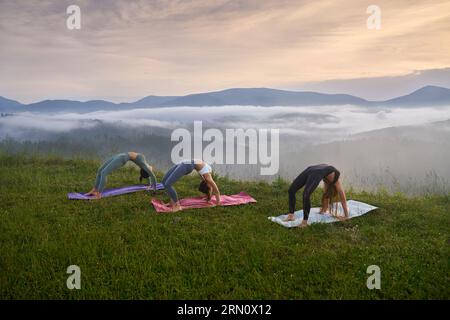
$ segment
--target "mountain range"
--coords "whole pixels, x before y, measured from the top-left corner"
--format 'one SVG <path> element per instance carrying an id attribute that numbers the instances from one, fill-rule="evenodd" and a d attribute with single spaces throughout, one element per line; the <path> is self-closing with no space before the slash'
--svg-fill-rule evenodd
<path id="1" fill-rule="evenodd" d="M 115 103 L 103 100 L 91 100 L 86 102 L 71 100 L 46 100 L 29 104 L 24 104 L 0 96 L 0 112 L 6 112 L 10 113 L 27 111 L 38 112 L 90 112 L 102 110 L 123 110 L 139 108 L 189 106 L 214 106 L 237 105 L 270 106 L 310 106 L 343 105 L 408 107 L 431 106 L 450 106 L 450 89 L 436 86 L 426 86 L 406 95 L 383 101 L 369 101 L 349 94 L 328 94 L 306 91 L 290 91 L 266 88 L 236 88 L 213 92 L 200 93 L 181 96 L 148 96 L 135 102 L 125 103 Z"/>

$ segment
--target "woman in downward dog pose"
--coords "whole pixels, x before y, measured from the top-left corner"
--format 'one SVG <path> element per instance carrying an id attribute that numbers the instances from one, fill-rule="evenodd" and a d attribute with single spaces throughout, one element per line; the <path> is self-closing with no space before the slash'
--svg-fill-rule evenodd
<path id="1" fill-rule="evenodd" d="M 198 189 L 207 195 L 207 201 L 209 202 L 213 193 L 215 195 L 216 205 L 220 205 L 220 192 L 217 185 L 213 179 L 211 166 L 202 160 L 198 159 L 193 159 L 191 160 L 184 160 L 172 167 L 165 175 L 161 181 L 168 193 L 173 212 L 182 210 L 176 190 L 173 188 L 173 184 L 186 175 L 190 174 L 194 170 L 196 170 L 202 179 Z"/>
<path id="2" fill-rule="evenodd" d="M 125 165 L 129 161 L 131 161 L 137 165 L 140 169 L 140 182 L 144 178 L 149 178 L 149 184 L 155 192 L 156 188 L 156 178 L 153 172 L 153 168 L 147 163 L 143 154 L 134 152 L 129 152 L 127 153 L 123 153 L 117 154 L 112 157 L 103 163 L 103 165 L 98 169 L 95 184 L 93 188 L 87 195 L 92 195 L 99 199 L 105 187 L 107 175 L 113 171 Z"/>
<path id="3" fill-rule="evenodd" d="M 344 220 L 348 218 L 348 210 L 345 192 L 339 179 L 340 173 L 335 167 L 325 164 L 321 164 L 308 167 L 293 181 L 288 191 L 289 197 L 289 213 L 287 221 L 295 220 L 294 211 L 295 213 L 296 197 L 297 191 L 304 187 L 303 196 L 303 220 L 299 227 L 306 227 L 311 207 L 311 195 L 322 180 L 324 183 L 324 192 L 322 198 L 322 205 L 320 213 L 324 213 L 328 211 L 334 203 L 337 196 L 339 196 L 344 212 L 345 217 L 335 217 L 341 220 Z"/>

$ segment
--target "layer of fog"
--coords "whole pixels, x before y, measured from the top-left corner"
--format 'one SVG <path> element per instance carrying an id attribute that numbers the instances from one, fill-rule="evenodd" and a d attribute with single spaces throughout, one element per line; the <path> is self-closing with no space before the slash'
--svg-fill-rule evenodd
<path id="1" fill-rule="evenodd" d="M 0 139 L 8 136 L 19 139 L 33 139 L 35 130 L 47 131 L 51 133 L 67 132 L 77 128 L 91 128 L 100 122 L 110 124 L 135 127 L 144 126 L 172 129 L 182 126 L 191 127 L 194 121 L 202 120 L 206 126 L 221 128 L 269 128 L 280 129 L 281 134 L 293 135 L 306 140 L 302 142 L 320 143 L 342 139 L 352 134 L 390 127 L 424 124 L 450 118 L 450 107 L 428 108 L 382 108 L 351 106 L 308 107 L 267 107 L 245 106 L 227 106 L 223 107 L 184 107 L 141 109 L 116 111 L 101 111 L 83 114 L 73 113 L 56 113 L 52 114 L 32 113 L 20 113 L 0 118 Z M 34 133 L 28 137 L 25 132 L 30 130 Z"/>
<path id="2" fill-rule="evenodd" d="M 68 157 L 75 155 L 87 155 L 104 159 L 113 153 L 134 150 L 143 152 L 162 172 L 171 165 L 170 154 L 172 148 L 177 142 L 170 141 L 170 134 L 175 128 L 184 127 L 192 131 L 194 121 L 202 120 L 204 128 L 218 128 L 222 131 L 226 128 L 269 128 L 280 129 L 280 176 L 291 180 L 308 165 L 319 163 L 330 163 L 339 168 L 346 184 L 358 189 L 373 190 L 380 188 L 412 194 L 425 193 L 450 193 L 450 127 L 450 107 L 428 108 L 380 108 L 351 106 L 309 107 L 272 107 L 228 106 L 224 107 L 185 107 L 142 109 L 122 111 L 102 111 L 85 114 L 71 113 L 36 114 L 32 113 L 22 113 L 0 117 L 0 148 L 9 152 L 25 152 L 58 153 Z M 276 179 L 278 175 L 261 177 L 258 165 L 214 165 L 217 171 L 232 178 L 247 180 L 262 179 L 270 181 Z"/>

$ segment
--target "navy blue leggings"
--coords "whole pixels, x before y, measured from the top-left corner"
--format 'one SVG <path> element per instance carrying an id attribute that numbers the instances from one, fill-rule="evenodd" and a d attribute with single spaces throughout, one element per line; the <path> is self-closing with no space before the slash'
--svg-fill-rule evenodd
<path id="1" fill-rule="evenodd" d="M 172 201 L 177 202 L 178 200 L 178 196 L 176 191 L 173 187 L 173 184 L 186 175 L 190 173 L 195 169 L 195 164 L 193 160 L 191 163 L 182 162 L 175 165 L 167 172 L 161 181 L 168 194 Z"/>

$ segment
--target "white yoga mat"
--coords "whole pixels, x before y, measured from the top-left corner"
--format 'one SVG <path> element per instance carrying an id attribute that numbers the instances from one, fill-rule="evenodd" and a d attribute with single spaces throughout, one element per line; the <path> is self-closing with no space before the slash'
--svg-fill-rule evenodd
<path id="1" fill-rule="evenodd" d="M 361 202 L 353 200 L 348 200 L 347 204 L 349 211 L 349 219 L 363 215 L 377 208 L 377 207 Z M 311 208 L 308 220 L 308 225 L 315 223 L 330 223 L 339 221 L 338 219 L 329 214 L 319 214 L 320 208 Z M 295 227 L 299 225 L 303 219 L 303 210 L 295 211 L 295 220 L 291 221 L 283 221 L 287 218 L 287 214 L 274 217 L 268 217 L 268 219 L 281 225 L 288 228 Z M 338 215 L 342 216 L 344 215 L 343 210 L 341 203 L 338 203 Z"/>

